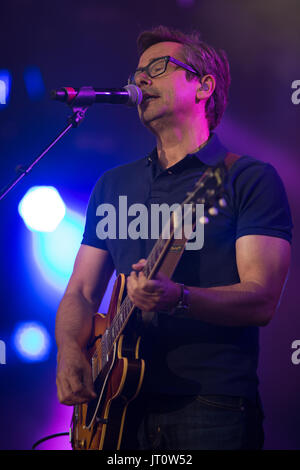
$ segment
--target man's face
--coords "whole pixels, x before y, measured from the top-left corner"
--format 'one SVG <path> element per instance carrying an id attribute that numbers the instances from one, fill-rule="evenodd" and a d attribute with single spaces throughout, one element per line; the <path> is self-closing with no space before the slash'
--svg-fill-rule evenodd
<path id="1" fill-rule="evenodd" d="M 144 99 L 138 107 L 139 117 L 144 125 L 150 128 L 155 127 L 158 122 L 162 120 L 170 125 L 179 123 L 196 111 L 196 90 L 199 85 L 199 80 L 186 81 L 186 70 L 179 67 L 176 64 L 169 62 L 165 73 L 157 77 L 151 78 L 144 72 L 138 75 L 136 81 L 136 85 L 142 89 L 144 95 L 150 95 L 154 98 Z M 182 51 L 182 45 L 174 42 L 162 42 L 149 47 L 141 56 L 139 61 L 138 68 L 147 66 L 154 59 L 164 56 L 171 56 L 185 63 Z"/>

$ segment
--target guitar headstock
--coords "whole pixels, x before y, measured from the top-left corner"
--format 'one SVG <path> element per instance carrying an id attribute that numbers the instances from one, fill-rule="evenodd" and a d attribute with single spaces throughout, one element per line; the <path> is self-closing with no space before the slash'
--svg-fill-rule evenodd
<path id="1" fill-rule="evenodd" d="M 147 278 L 151 279 L 161 267 L 171 246 L 173 251 L 172 263 L 168 262 L 168 266 L 164 272 L 171 276 L 177 264 L 178 260 L 187 246 L 187 242 L 194 233 L 194 228 L 198 220 L 202 224 L 208 223 L 210 218 L 216 216 L 220 207 L 226 207 L 226 202 L 223 196 L 224 192 L 224 183 L 227 172 L 225 166 L 219 166 L 215 167 L 209 167 L 199 179 L 194 186 L 193 191 L 187 193 L 186 198 L 172 214 L 172 215 L 163 228 L 159 238 L 152 249 L 148 257 L 145 265 L 143 271 Z M 202 245 L 201 238 L 196 233 L 196 244 Z M 202 212 L 202 207 L 198 210 L 199 203 L 204 206 Z M 192 242 L 193 248 L 189 249 L 201 249 L 194 246 L 194 242 Z M 174 256 L 175 252 L 179 256 Z M 176 243 L 172 244 L 175 239 Z"/>
<path id="2" fill-rule="evenodd" d="M 187 193 L 187 197 L 183 204 L 193 204 L 193 212 L 195 212 L 196 204 L 204 204 L 204 216 L 199 219 L 200 223 L 208 223 L 211 217 L 215 217 L 219 212 L 219 208 L 226 207 L 226 202 L 224 198 L 224 184 L 227 171 L 223 165 L 213 167 L 209 167 L 196 183 L 194 187 L 193 191 Z"/>

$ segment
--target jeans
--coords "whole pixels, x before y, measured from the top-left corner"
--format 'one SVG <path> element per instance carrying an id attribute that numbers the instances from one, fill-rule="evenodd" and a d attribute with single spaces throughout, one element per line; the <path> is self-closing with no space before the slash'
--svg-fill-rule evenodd
<path id="1" fill-rule="evenodd" d="M 263 424 L 263 413 L 260 405 L 253 403 L 242 397 L 237 397 L 217 395 L 199 395 L 182 397 L 160 396 L 143 398 L 139 410 L 134 413 L 140 413 L 140 419 L 137 429 L 137 448 L 141 450 L 234 450 L 247 449 L 258 450 L 263 448 L 264 437 Z"/>

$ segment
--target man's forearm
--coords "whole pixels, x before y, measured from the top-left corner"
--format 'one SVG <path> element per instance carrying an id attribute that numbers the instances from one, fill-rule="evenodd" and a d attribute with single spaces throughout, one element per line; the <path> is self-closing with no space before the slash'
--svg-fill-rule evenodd
<path id="1" fill-rule="evenodd" d="M 67 344 L 77 344 L 82 348 L 84 348 L 90 339 L 92 328 L 92 322 L 93 316 L 96 312 L 96 306 L 91 304 L 79 293 L 66 293 L 61 302 L 57 311 L 55 331 L 56 340 L 58 349 Z"/>
<path id="2" fill-rule="evenodd" d="M 208 288 L 188 287 L 189 290 L 190 316 L 205 322 L 227 326 L 265 326 L 271 319 L 275 309 L 274 300 L 273 301 L 267 296 L 263 287 L 254 282 L 244 282 L 228 286 L 221 286 Z"/>

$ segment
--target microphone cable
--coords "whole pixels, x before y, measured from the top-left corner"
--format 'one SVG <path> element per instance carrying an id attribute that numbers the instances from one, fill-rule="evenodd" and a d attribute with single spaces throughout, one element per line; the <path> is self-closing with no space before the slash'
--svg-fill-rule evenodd
<path id="1" fill-rule="evenodd" d="M 69 432 L 63 432 L 61 433 L 56 433 L 51 435 L 45 436 L 46 437 L 40 439 L 34 443 L 31 449 L 31 450 L 35 450 L 36 447 L 41 444 L 41 443 L 54 438 L 66 435 L 69 436 Z"/>

